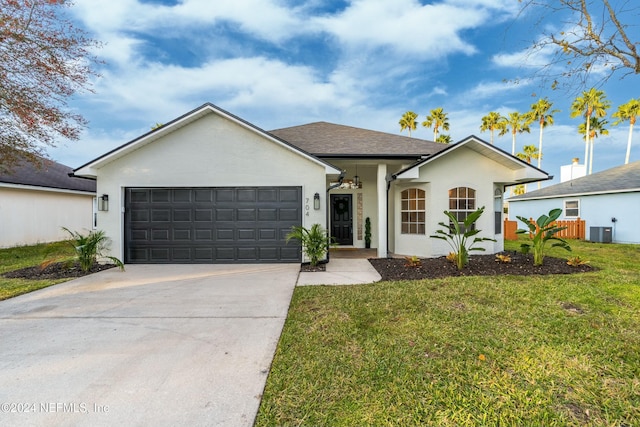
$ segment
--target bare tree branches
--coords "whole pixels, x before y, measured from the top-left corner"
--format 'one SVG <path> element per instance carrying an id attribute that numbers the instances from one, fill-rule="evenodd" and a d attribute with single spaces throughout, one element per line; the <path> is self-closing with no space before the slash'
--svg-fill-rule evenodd
<path id="1" fill-rule="evenodd" d="M 602 83 L 617 74 L 623 77 L 640 74 L 640 55 L 637 50 L 640 39 L 640 4 L 635 0 L 521 0 L 523 5 L 522 14 L 537 7 L 545 16 L 538 25 L 544 29 L 543 37 L 533 42 L 528 54 L 546 59 L 535 75 L 552 80 L 553 88 L 560 84 L 585 86 L 588 81 Z M 550 29 L 542 26 L 546 17 L 562 18 L 564 27 Z"/>
<path id="2" fill-rule="evenodd" d="M 46 146 L 54 146 L 58 138 L 78 139 L 81 131 L 86 122 L 81 115 L 69 111 L 67 101 L 76 93 L 90 90 L 90 78 L 96 75 L 91 66 L 99 61 L 88 51 L 100 44 L 88 38 L 85 33 L 64 17 L 64 8 L 71 6 L 70 2 L 62 0 L 0 0 L 0 167 L 9 167 L 22 157 L 27 156 L 42 155 Z"/>

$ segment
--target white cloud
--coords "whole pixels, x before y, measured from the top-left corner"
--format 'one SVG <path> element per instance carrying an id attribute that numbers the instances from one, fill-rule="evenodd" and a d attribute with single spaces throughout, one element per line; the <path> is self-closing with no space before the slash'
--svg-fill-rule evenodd
<path id="1" fill-rule="evenodd" d="M 437 58 L 456 53 L 473 54 L 477 50 L 472 44 L 463 40 L 459 34 L 461 30 L 475 27 L 482 24 L 488 17 L 487 10 L 460 7 L 443 3 L 422 5 L 415 0 L 399 0 L 392 2 L 385 0 L 354 0 L 349 7 L 339 14 L 334 16 L 319 17 L 314 19 L 319 27 L 332 34 L 342 42 L 354 49 L 362 48 L 375 49 L 380 47 L 391 48 L 393 52 L 401 53 L 405 55 L 418 55 L 423 58 Z"/>

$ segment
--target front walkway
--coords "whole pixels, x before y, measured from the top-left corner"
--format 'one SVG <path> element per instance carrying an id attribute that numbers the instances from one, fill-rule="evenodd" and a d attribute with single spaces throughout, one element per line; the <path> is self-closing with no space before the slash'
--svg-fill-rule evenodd
<path id="1" fill-rule="evenodd" d="M 332 252 L 330 260 L 326 265 L 326 271 L 322 272 L 300 272 L 296 286 L 317 285 L 343 285 L 366 284 L 380 281 L 381 277 L 366 258 L 339 258 Z"/>

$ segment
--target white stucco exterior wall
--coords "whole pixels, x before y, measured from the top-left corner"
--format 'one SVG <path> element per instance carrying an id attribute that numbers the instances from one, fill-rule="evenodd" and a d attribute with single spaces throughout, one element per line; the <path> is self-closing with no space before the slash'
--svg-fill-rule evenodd
<path id="1" fill-rule="evenodd" d="M 514 182 L 519 171 L 509 168 L 466 147 L 461 147 L 421 166 L 418 177 L 413 179 L 400 179 L 395 181 L 394 202 L 395 216 L 394 233 L 395 237 L 394 252 L 398 255 L 409 256 L 434 257 L 446 255 L 453 250 L 446 241 L 428 237 L 441 227 L 437 224 L 441 222 L 448 223 L 448 219 L 443 212 L 449 209 L 449 190 L 458 187 L 468 187 L 476 190 L 476 208 L 485 207 L 484 212 L 475 225 L 481 232 L 476 237 L 495 238 L 496 242 L 486 241 L 474 246 L 483 247 L 485 251 L 476 253 L 491 254 L 504 250 L 504 234 L 495 234 L 495 216 L 494 211 L 501 202 L 497 202 L 494 195 L 496 188 L 502 188 L 503 183 Z M 401 234 L 400 198 L 402 190 L 413 187 L 426 190 L 426 235 Z"/>
<path id="2" fill-rule="evenodd" d="M 640 230 L 637 226 L 637 216 L 640 209 L 640 192 L 633 193 L 621 193 L 594 195 L 571 196 L 546 199 L 514 201 L 509 201 L 509 219 L 517 221 L 517 216 L 536 219 L 542 214 L 546 214 L 551 210 L 557 208 L 563 209 L 563 214 L 559 219 L 575 219 L 564 217 L 564 200 L 579 200 L 580 219 L 585 220 L 586 233 L 585 237 L 588 241 L 590 237 L 590 227 L 613 227 L 613 242 L 620 243 L 640 243 Z M 518 227 L 522 228 L 523 224 L 518 220 Z M 612 218 L 616 218 L 616 223 L 612 222 Z"/>
<path id="3" fill-rule="evenodd" d="M 10 247 L 58 241 L 68 239 L 70 235 L 61 229 L 63 227 L 82 233 L 88 233 L 92 228 L 93 199 L 96 195 L 77 192 L 49 191 L 45 189 L 27 188 L 15 188 L 0 187 L 0 247 Z"/>
<path id="4" fill-rule="evenodd" d="M 317 222 L 326 228 L 326 171 L 324 166 L 270 140 L 263 136 L 217 114 L 209 114 L 191 123 L 98 168 L 97 173 L 97 194 L 109 194 L 109 212 L 99 212 L 97 228 L 105 231 L 112 241 L 111 255 L 124 260 L 124 192 L 126 187 L 225 187 L 248 186 L 294 186 L 302 188 L 303 206 L 303 226 L 308 227 Z M 316 192 L 320 195 L 321 205 L 319 211 L 313 208 L 313 197 Z"/>

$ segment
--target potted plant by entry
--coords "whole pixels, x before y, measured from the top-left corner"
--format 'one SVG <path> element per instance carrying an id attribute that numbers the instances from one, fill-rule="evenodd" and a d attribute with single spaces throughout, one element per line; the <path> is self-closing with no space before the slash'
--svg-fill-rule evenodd
<path id="1" fill-rule="evenodd" d="M 364 234 L 365 242 L 365 246 L 367 249 L 371 247 L 371 224 L 370 219 L 368 216 L 365 220 L 365 236 Z"/>

